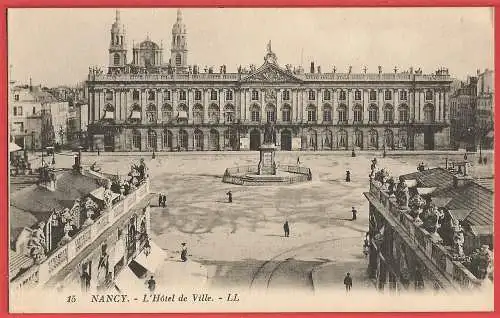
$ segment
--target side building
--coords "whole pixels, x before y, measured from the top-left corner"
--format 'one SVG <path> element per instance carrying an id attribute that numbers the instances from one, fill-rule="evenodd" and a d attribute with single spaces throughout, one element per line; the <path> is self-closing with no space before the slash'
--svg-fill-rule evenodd
<path id="1" fill-rule="evenodd" d="M 454 292 L 477 290 L 486 286 L 492 286 L 493 272 L 493 179 L 473 180 L 468 174 L 468 162 L 448 163 L 446 168 L 435 168 L 400 176 L 397 188 L 383 169 L 371 175 L 370 182 L 370 191 L 364 194 L 369 202 L 369 230 L 365 244 L 369 250 L 369 274 L 379 290 L 424 290 Z"/>
<path id="2" fill-rule="evenodd" d="M 423 74 L 420 69 L 403 71 L 383 72 L 380 66 L 377 73 L 368 73 L 366 68 L 360 73 L 354 73 L 351 66 L 344 74 L 334 69 L 325 73 L 312 62 L 309 72 L 291 65 L 280 66 L 269 41 L 263 65 L 238 68 L 237 72 L 227 72 L 225 64 L 217 72 L 211 67 L 202 68 L 197 65 L 188 65 L 187 29 L 178 10 L 177 19 L 172 29 L 171 55 L 169 62 L 163 62 L 163 48 L 149 39 L 134 45 L 132 61 L 127 60 L 126 36 L 118 13 L 110 31 L 109 64 L 107 72 L 96 69 L 89 69 L 87 85 L 88 91 L 88 131 L 90 148 L 108 151 L 153 151 L 258 150 L 263 138 L 263 125 L 268 122 L 274 123 L 276 132 L 275 139 L 280 150 L 413 149 L 448 149 L 450 145 L 449 111 L 451 78 L 447 69 L 440 69 L 432 74 Z"/>
<path id="3" fill-rule="evenodd" d="M 135 291 L 129 286 L 145 286 L 140 278 L 149 272 L 154 272 L 162 257 L 155 257 L 163 252 L 152 242 L 145 244 L 149 239 L 150 220 L 149 203 L 151 197 L 146 167 L 143 163 L 132 166 L 130 178 L 123 178 L 102 174 L 80 166 L 80 156 L 75 156 L 74 170 L 56 171 L 48 167 L 41 168 L 38 184 L 27 187 L 11 194 L 10 207 L 10 238 L 9 271 L 11 308 L 26 301 L 26 298 L 49 290 L 73 294 L 111 290 L 118 290 L 124 293 Z M 146 260 L 145 253 L 149 254 Z"/>

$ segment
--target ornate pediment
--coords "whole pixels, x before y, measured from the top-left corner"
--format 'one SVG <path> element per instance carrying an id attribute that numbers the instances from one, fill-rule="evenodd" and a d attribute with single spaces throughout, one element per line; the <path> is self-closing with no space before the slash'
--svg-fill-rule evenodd
<path id="1" fill-rule="evenodd" d="M 281 82 L 288 82 L 297 83 L 302 81 L 289 72 L 278 67 L 277 65 L 266 62 L 261 67 L 247 76 L 241 79 L 242 82 L 264 82 L 268 83 Z"/>

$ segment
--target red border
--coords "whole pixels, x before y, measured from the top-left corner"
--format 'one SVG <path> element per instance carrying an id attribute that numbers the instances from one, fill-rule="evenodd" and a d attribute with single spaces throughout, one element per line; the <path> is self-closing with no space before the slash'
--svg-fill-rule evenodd
<path id="1" fill-rule="evenodd" d="M 396 7 L 400 6 L 415 7 L 424 7 L 428 6 L 441 7 L 467 7 L 490 6 L 500 9 L 500 1 L 496 0 L 401 0 L 397 1 L 393 0 L 283 0 L 190 0 L 184 1 L 174 0 L 167 3 L 151 0 L 143 0 L 139 3 L 135 0 L 5 0 L 0 0 L 1 5 L 0 42 L 0 54 L 3 58 L 0 67 L 0 99 L 3 105 L 0 109 L 0 126 L 4 126 L 0 133 L 0 148 L 2 155 L 0 155 L 0 200 L 0 234 L 0 260 L 0 289 L 0 316 L 8 316 L 17 317 L 22 315 L 8 313 L 8 220 L 8 175 L 7 171 L 8 145 L 8 93 L 7 76 L 8 72 L 7 49 L 7 8 L 14 8 L 25 7 L 29 8 L 44 7 L 204 7 L 347 7 Z M 312 317 L 319 318 L 336 316 L 341 317 L 345 316 L 358 317 L 366 316 L 393 317 L 407 317 L 409 313 L 254 313 L 198 314 L 147 314 L 152 316 L 187 317 L 226 317 L 230 318 L 249 317 L 270 317 L 274 318 L 297 317 Z M 491 313 L 414 313 L 410 315 L 430 317 L 446 316 L 451 317 L 496 317 L 496 311 Z M 495 32 L 495 65 L 500 61 L 499 47 L 500 39 L 500 32 Z M 30 314 L 31 317 L 70 316 L 79 317 L 83 314 Z M 495 30 L 500 29 L 500 15 L 495 14 Z M 495 305 L 499 302 L 500 296 L 495 292 Z M 93 317 L 106 316 L 103 314 L 84 314 Z M 145 314 L 127 314 L 126 316 L 141 317 Z M 495 148 L 500 147 L 500 140 L 496 137 Z M 499 105 L 500 99 L 496 94 L 494 104 Z M 500 240 L 496 234 L 494 241 L 497 247 Z M 496 91 L 499 91 L 500 85 L 498 80 L 495 84 Z M 500 181 L 495 180 L 495 188 L 500 187 Z M 498 268 L 500 262 L 496 256 L 495 267 Z M 498 277 L 495 281 L 495 290 L 498 291 Z M 495 233 L 497 233 L 500 225 L 495 224 Z M 495 125 L 496 132 L 500 127 L 500 123 Z M 495 171 L 499 164 L 495 159 Z M 116 316 L 125 314 L 105 314 Z M 494 195 L 497 202 L 498 195 Z M 472 75 L 474 70 L 470 70 Z"/>

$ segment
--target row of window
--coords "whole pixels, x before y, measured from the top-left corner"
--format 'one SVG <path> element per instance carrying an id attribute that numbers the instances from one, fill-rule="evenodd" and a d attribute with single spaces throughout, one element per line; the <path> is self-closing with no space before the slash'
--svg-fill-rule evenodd
<path id="1" fill-rule="evenodd" d="M 260 90 L 252 90 L 251 95 L 251 100 L 255 101 L 260 99 Z M 210 90 L 210 100 L 219 100 L 219 92 L 216 90 Z M 399 100 L 407 101 L 408 97 L 408 91 L 399 91 Z M 187 100 L 187 92 L 181 89 L 178 93 L 179 100 Z M 373 101 L 377 99 L 377 91 L 372 89 L 369 93 L 369 100 Z M 359 89 L 354 92 L 354 100 L 362 101 L 362 93 Z M 233 90 L 226 90 L 225 95 L 225 100 L 233 100 Z M 156 95 L 155 91 L 149 91 L 147 98 L 150 101 L 156 101 Z M 194 95 L 194 100 L 202 100 L 202 92 L 199 90 L 195 90 Z M 347 93 L 344 89 L 339 92 L 339 100 L 347 100 Z M 325 90 L 323 93 L 323 100 L 331 100 L 331 91 Z M 134 89 L 132 97 L 134 101 L 140 100 L 140 92 Z M 282 100 L 290 100 L 290 91 L 284 90 L 282 96 Z M 385 100 L 392 100 L 392 91 L 386 90 L 384 93 Z M 316 100 L 316 90 L 309 90 L 309 100 Z M 165 90 L 163 96 L 164 100 L 171 100 L 171 91 Z M 433 95 L 432 91 L 426 91 L 425 96 L 425 100 L 433 100 Z M 113 91 L 106 91 L 106 101 L 113 100 Z"/>
<path id="2" fill-rule="evenodd" d="M 435 108 L 431 105 L 424 106 L 424 120 L 427 122 L 434 122 L 435 118 Z M 208 112 L 208 118 L 211 123 L 219 123 L 220 113 L 218 107 L 211 107 Z M 379 111 L 377 107 L 370 107 L 368 111 L 368 123 L 376 123 L 379 121 Z M 225 123 L 233 123 L 235 119 L 234 107 L 226 107 L 223 112 Z M 406 106 L 402 106 L 398 108 L 399 122 L 409 122 L 409 108 Z M 204 115 L 203 110 L 201 106 L 193 108 L 193 121 L 196 123 L 203 123 Z M 337 109 L 338 121 L 344 123 L 348 123 L 348 110 L 346 106 L 342 106 Z M 384 122 L 394 122 L 394 110 L 392 106 L 388 106 L 383 109 L 383 116 Z M 261 122 L 261 109 L 257 106 L 253 106 L 250 112 L 250 118 L 252 122 Z M 292 108 L 286 105 L 282 110 L 282 122 L 292 122 Z M 363 112 L 361 107 L 355 107 L 353 111 L 353 117 L 354 123 L 363 123 Z M 162 108 L 162 116 L 163 120 L 168 121 L 172 120 L 174 114 L 172 106 Z M 276 111 L 274 107 L 267 107 L 265 111 L 266 120 L 270 122 L 276 122 Z M 155 107 L 147 109 L 146 114 L 147 122 L 157 122 L 157 112 Z M 307 120 L 314 123 L 317 119 L 317 111 L 315 107 L 307 107 Z M 328 107 L 323 110 L 323 122 L 332 122 L 332 109 Z M 179 118 L 188 120 L 188 108 L 180 108 L 178 114 Z M 140 119 L 140 108 L 131 110 L 138 113 L 135 119 Z M 110 108 L 108 111 L 113 112 Z"/>
<path id="3" fill-rule="evenodd" d="M 171 148 L 174 136 L 172 132 L 168 130 L 164 130 L 161 134 L 161 143 L 164 148 Z M 383 135 L 383 141 L 384 145 L 390 148 L 395 147 L 395 140 L 393 131 L 387 129 Z M 215 130 L 211 130 L 208 135 L 208 140 L 210 148 L 218 148 L 219 144 L 219 132 Z M 152 148 L 157 148 L 158 135 L 156 131 L 152 130 L 147 132 L 147 147 Z M 188 132 L 184 130 L 180 130 L 177 136 L 177 141 L 180 147 L 184 148 L 188 148 Z M 200 130 L 196 130 L 193 135 L 194 144 L 195 148 L 203 148 L 204 140 L 204 133 Z M 237 137 L 236 131 L 229 129 L 223 133 L 225 146 L 230 146 Z M 379 147 L 379 135 L 377 131 L 373 130 L 368 133 L 368 146 Z M 348 133 L 343 130 L 337 133 L 337 142 L 339 147 L 348 147 Z M 140 150 L 142 140 L 140 131 L 135 129 L 132 133 L 132 146 Z M 357 130 L 353 132 L 354 144 L 357 147 L 363 147 L 363 143 L 364 135 L 362 131 Z M 400 146 L 406 147 L 408 142 L 408 135 L 406 131 L 400 131 L 398 136 Z M 311 145 L 317 145 L 317 135 L 314 131 L 313 133 L 308 134 L 307 142 Z M 325 144 L 330 145 L 334 135 L 331 132 L 325 136 Z"/>

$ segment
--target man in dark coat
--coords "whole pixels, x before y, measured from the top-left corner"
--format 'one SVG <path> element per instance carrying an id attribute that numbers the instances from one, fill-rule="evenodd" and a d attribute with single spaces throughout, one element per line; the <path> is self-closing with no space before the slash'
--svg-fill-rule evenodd
<path id="1" fill-rule="evenodd" d="M 233 192 L 229 191 L 226 193 L 228 196 L 228 202 L 231 203 L 232 203 L 232 193 Z"/>
<path id="2" fill-rule="evenodd" d="M 349 182 L 351 181 L 351 174 L 349 170 L 347 170 L 346 173 L 346 180 L 344 181 Z"/>
<path id="3" fill-rule="evenodd" d="M 163 198 L 163 194 L 161 193 L 159 193 L 158 202 L 158 206 L 160 207 L 162 206 Z"/>
<path id="4" fill-rule="evenodd" d="M 352 206 L 352 211 L 351 209 L 352 214 L 352 218 L 351 220 L 353 221 L 357 219 L 357 211 L 354 206 L 353 208 Z"/>
<path id="5" fill-rule="evenodd" d="M 344 279 L 344 283 L 346 290 L 346 292 L 349 292 L 351 290 L 352 286 L 352 279 L 349 272 L 348 272 L 345 277 Z"/>
<path id="6" fill-rule="evenodd" d="M 285 237 L 289 237 L 290 231 L 289 225 L 287 220 L 284 224 L 283 228 L 284 228 Z"/>
<path id="7" fill-rule="evenodd" d="M 156 282 L 153 277 L 152 275 L 149 280 L 148 279 L 146 283 L 148 287 L 148 289 L 150 292 L 154 292 L 156 286 Z"/>

